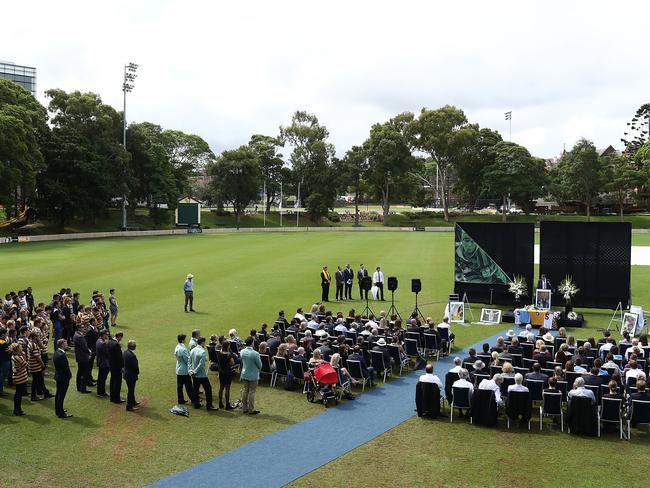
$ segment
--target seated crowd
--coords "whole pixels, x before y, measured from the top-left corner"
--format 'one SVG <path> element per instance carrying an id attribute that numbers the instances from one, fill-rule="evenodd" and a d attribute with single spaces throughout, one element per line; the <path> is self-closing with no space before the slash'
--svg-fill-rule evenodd
<path id="1" fill-rule="evenodd" d="M 205 397 L 207 409 L 233 409 L 230 399 L 230 386 L 234 373 L 241 364 L 241 352 L 248 340 L 261 359 L 261 374 L 270 377 L 272 387 L 279 376 L 284 378 L 286 389 L 293 389 L 294 385 L 308 379 L 309 371 L 327 362 L 339 372 L 341 385 L 368 384 L 372 387 L 379 376 L 409 362 L 409 358 L 424 359 L 419 349 L 413 355 L 407 350 L 405 342 L 410 336 L 419 338 L 427 334 L 440 350 L 447 347 L 453 336 L 447 322 L 436 324 L 431 318 L 421 321 L 415 313 L 407 321 L 407 328 L 403 327 L 402 320 L 396 316 L 388 317 L 384 310 L 378 315 L 360 316 L 353 308 L 346 316 L 341 312 L 328 311 L 324 304 L 314 304 L 307 314 L 299 307 L 291 319 L 286 318 L 284 311 L 280 311 L 272 329 L 265 323 L 249 332 L 245 342 L 234 328 L 226 335 L 212 335 L 207 347 L 199 329 L 192 331 L 188 347 L 185 347 L 186 334 L 179 334 L 176 351 L 177 397 L 179 404 L 187 403 L 184 392 L 197 409 L 202 407 L 201 396 Z M 218 408 L 213 404 L 212 387 L 206 370 L 217 372 L 219 377 Z M 208 361 L 205 373 L 201 365 L 201 358 L 205 355 Z M 345 389 L 344 394 L 352 399 L 350 392 Z M 200 370 L 201 380 L 197 378 L 196 370 Z M 194 350 L 201 345 L 199 353 Z"/>
<path id="2" fill-rule="evenodd" d="M 69 347 L 74 348 L 74 359 L 77 364 L 76 389 L 81 394 L 91 393 L 89 387 L 97 387 L 97 396 L 103 398 L 109 397 L 113 403 L 125 403 L 120 394 L 124 370 L 124 358 L 120 344 L 124 333 L 117 332 L 111 337 L 110 326 L 116 326 L 118 311 L 115 290 L 110 290 L 108 304 L 103 294 L 93 290 L 88 307 L 80 302 L 80 294 L 66 287 L 53 295 L 50 303 L 36 303 L 31 286 L 23 290 L 8 293 L 0 303 L 0 397 L 5 396 L 5 385 L 15 387 L 13 414 L 17 416 L 25 415 L 22 406 L 22 397 L 28 394 L 33 402 L 56 396 L 46 387 L 45 376 L 52 376 L 48 348 L 51 343 L 56 365 L 58 352 L 64 356 Z M 55 403 L 55 414 L 62 418 L 71 417 L 63 407 L 65 392 L 58 388 Z M 137 403 L 134 397 L 135 382 L 126 379 L 129 390 L 128 410 L 137 410 Z M 106 384 L 110 374 L 110 396 L 106 391 Z M 128 341 L 131 354 L 135 347 L 135 341 Z M 97 365 L 97 379 L 93 378 L 93 368 Z M 70 378 L 63 378 L 60 383 L 64 383 Z M 64 367 L 69 371 L 67 359 Z"/>
<path id="3" fill-rule="evenodd" d="M 650 352 L 647 336 L 643 335 L 638 338 L 631 338 L 626 334 L 618 344 L 607 330 L 603 332 L 603 336 L 597 340 L 593 337 L 578 341 L 561 327 L 555 337 L 542 327 L 536 336 L 529 325 L 518 337 L 511 329 L 505 337 L 499 337 L 494 345 L 484 343 L 480 354 L 473 348 L 469 349 L 468 356 L 463 359 L 459 357 L 454 358 L 454 364 L 445 377 L 445 394 L 450 405 L 454 402 L 453 392 L 460 388 L 468 389 L 462 398 L 470 400 L 477 390 L 492 390 L 496 407 L 505 407 L 511 392 L 528 393 L 529 400 L 543 403 L 545 394 L 562 394 L 562 402 L 570 404 L 573 398 L 580 397 L 588 398 L 593 407 L 601 406 L 604 399 L 620 399 L 621 418 L 630 418 L 635 424 L 632 402 L 650 402 L 650 394 L 645 386 L 648 369 L 646 358 Z M 469 416 L 469 409 L 461 409 L 461 415 Z M 524 420 L 529 420 L 529 413 L 522 416 Z"/>

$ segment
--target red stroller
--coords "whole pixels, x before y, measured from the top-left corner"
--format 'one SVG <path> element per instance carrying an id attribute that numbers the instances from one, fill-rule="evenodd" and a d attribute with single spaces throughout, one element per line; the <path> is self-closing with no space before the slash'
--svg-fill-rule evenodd
<path id="1" fill-rule="evenodd" d="M 336 396 L 336 385 L 339 383 L 337 371 L 328 363 L 324 363 L 314 369 L 310 368 L 309 373 L 310 380 L 308 383 L 306 392 L 308 401 L 313 403 L 321 401 L 326 408 L 330 402 L 338 403 Z"/>

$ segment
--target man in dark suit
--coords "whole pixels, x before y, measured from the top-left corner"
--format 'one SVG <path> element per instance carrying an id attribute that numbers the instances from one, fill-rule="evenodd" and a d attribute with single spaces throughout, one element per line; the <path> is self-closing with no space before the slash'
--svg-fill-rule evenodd
<path id="1" fill-rule="evenodd" d="M 94 317 L 91 317 L 89 321 L 89 326 L 85 335 L 87 345 L 90 350 L 91 354 L 89 362 L 88 376 L 87 378 L 88 382 L 88 386 L 95 386 L 96 383 L 92 376 L 92 372 L 96 356 L 96 344 L 99 337 L 99 333 L 96 327 L 96 321 Z"/>
<path id="2" fill-rule="evenodd" d="M 102 397 L 108 396 L 105 389 L 107 376 L 110 370 L 109 349 L 109 334 L 108 330 L 104 330 L 99 338 L 97 339 L 95 348 L 98 371 L 97 386 L 97 396 Z"/>
<path id="3" fill-rule="evenodd" d="M 367 270 L 365 269 L 363 263 L 362 265 L 361 263 L 360 268 L 357 272 L 357 276 L 360 295 L 360 299 L 363 299 L 368 297 L 368 290 L 364 290 L 362 285 L 363 283 L 363 278 L 365 278 L 369 276 Z"/>
<path id="4" fill-rule="evenodd" d="M 599 368 L 591 368 L 590 374 L 582 376 L 584 380 L 586 385 L 600 386 L 603 382 L 603 377 L 599 375 Z"/>
<path id="5" fill-rule="evenodd" d="M 341 266 L 337 266 L 337 270 L 335 274 L 336 288 L 336 300 L 344 300 L 344 294 L 345 276 Z"/>
<path id="6" fill-rule="evenodd" d="M 67 357 L 65 351 L 69 348 L 66 339 L 59 339 L 57 343 L 57 348 L 53 357 L 53 362 L 55 369 L 56 392 L 55 397 L 55 412 L 58 417 L 63 419 L 71 417 L 73 416 L 67 413 L 64 407 L 64 401 L 72 375 Z"/>
<path id="7" fill-rule="evenodd" d="M 321 302 L 329 302 L 329 290 L 331 281 L 331 277 L 328 271 L 328 267 L 324 266 L 320 274 L 321 278 L 322 295 Z"/>
<path id="8" fill-rule="evenodd" d="M 86 328 L 82 326 L 75 332 L 73 337 L 75 352 L 75 359 L 77 363 L 76 386 L 77 390 L 81 393 L 90 393 L 86 386 L 89 384 L 89 374 L 91 353 L 85 337 Z"/>
<path id="9" fill-rule="evenodd" d="M 533 364 L 533 371 L 526 374 L 525 379 L 530 380 L 543 381 L 545 388 L 548 384 L 548 376 L 541 372 L 541 364 L 537 362 Z"/>
<path id="10" fill-rule="evenodd" d="M 127 345 L 127 349 L 123 352 L 124 374 L 124 379 L 127 385 L 128 391 L 126 409 L 128 411 L 134 411 L 138 409 L 139 402 L 136 402 L 135 397 L 135 387 L 140 372 L 139 367 L 138 360 L 134 352 L 136 348 L 136 343 L 134 340 L 130 340 Z"/>
<path id="11" fill-rule="evenodd" d="M 352 299 L 352 289 L 354 277 L 354 273 L 349 264 L 347 264 L 344 270 L 345 287 L 345 291 L 344 295 L 346 299 Z"/>
<path id="12" fill-rule="evenodd" d="M 120 396 L 122 380 L 123 358 L 120 342 L 123 337 L 123 332 L 117 332 L 114 338 L 110 340 L 108 344 L 109 360 L 109 364 L 111 376 L 110 381 L 110 401 L 114 403 L 124 403 L 124 400 Z"/>
<path id="13" fill-rule="evenodd" d="M 537 289 L 542 290 L 551 290 L 553 293 L 553 288 L 551 282 L 546 276 L 545 274 L 542 274 L 539 279 L 537 285 Z"/>

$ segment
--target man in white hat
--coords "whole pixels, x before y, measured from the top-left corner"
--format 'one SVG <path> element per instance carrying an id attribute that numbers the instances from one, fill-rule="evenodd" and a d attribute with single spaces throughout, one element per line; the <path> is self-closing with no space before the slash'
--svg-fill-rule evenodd
<path id="1" fill-rule="evenodd" d="M 187 314 L 188 311 L 188 303 L 189 305 L 189 311 L 194 313 L 193 304 L 193 274 L 188 274 L 184 284 L 184 288 L 185 300 L 184 309 Z"/>
<path id="2" fill-rule="evenodd" d="M 391 363 L 391 357 L 389 352 L 387 348 L 387 344 L 384 338 L 380 338 L 376 343 L 372 350 L 375 351 L 381 351 L 384 359 L 384 366 L 389 367 Z"/>

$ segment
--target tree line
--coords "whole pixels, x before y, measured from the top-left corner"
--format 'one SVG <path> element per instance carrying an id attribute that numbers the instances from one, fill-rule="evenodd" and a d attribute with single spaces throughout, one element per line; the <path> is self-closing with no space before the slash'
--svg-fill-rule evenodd
<path id="1" fill-rule="evenodd" d="M 462 110 L 449 105 L 436 109 L 423 108 L 419 113 L 404 112 L 371 127 L 367 139 L 338 157 L 326 127 L 311 112 L 299 111 L 274 135 L 253 134 L 248 143 L 215 156 L 206 141 L 199 136 L 168 129 L 147 121 L 128 125 L 126 149 L 122 144 L 122 114 L 107 104 L 96 94 L 47 90 L 48 106 L 44 107 L 29 93 L 10 81 L 0 79 L 0 202 L 11 217 L 28 203 L 43 216 L 64 225 L 75 217 L 91 222 L 126 195 L 131 213 L 138 204 L 150 207 L 152 218 L 162 224 L 170 215 L 159 206 L 174 208 L 180 196 L 191 195 L 216 206 L 232 206 L 238 224 L 245 208 L 262 200 L 268 211 L 278 198 L 282 184 L 285 195 L 295 194 L 314 221 L 328 214 L 342 194 L 352 194 L 358 224 L 360 199 L 380 203 L 385 224 L 394 203 L 409 203 L 418 207 L 438 203 L 448 221 L 451 201 L 461 202 L 471 213 L 481 198 L 500 200 L 505 221 L 507 203 L 511 201 L 527 213 L 534 210 L 535 199 L 548 196 L 558 202 L 582 205 L 588 217 L 595 203 L 604 199 L 617 204 L 622 214 L 625 203 L 633 200 L 650 206 L 650 144 L 647 137 L 650 124 L 650 104 L 642 105 L 630 122 L 622 140 L 625 151 L 601 156 L 592 142 L 582 139 L 552 164 L 532 155 L 524 146 L 503 139 L 499 132 L 470 122 Z M 192 176 L 208 175 L 208 184 L 194 182 Z"/>

